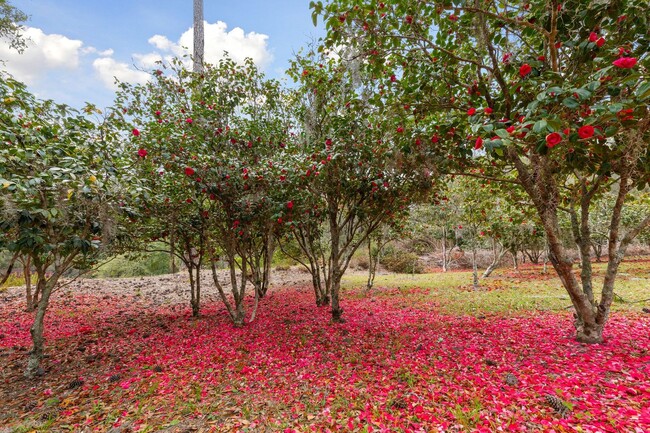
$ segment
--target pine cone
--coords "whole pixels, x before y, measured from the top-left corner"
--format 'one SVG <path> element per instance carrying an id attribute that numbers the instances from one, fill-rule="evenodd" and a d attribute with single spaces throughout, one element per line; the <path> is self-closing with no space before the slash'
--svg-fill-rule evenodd
<path id="1" fill-rule="evenodd" d="M 108 378 L 108 380 L 111 384 L 112 383 L 118 382 L 121 378 L 121 376 L 116 374 L 112 375 Z"/>
<path id="2" fill-rule="evenodd" d="M 153 371 L 158 373 L 163 371 L 162 367 L 158 365 L 156 365 L 153 369 Z"/>
<path id="3" fill-rule="evenodd" d="M 68 389 L 72 390 L 81 387 L 84 383 L 84 381 L 80 379 L 75 379 L 68 385 Z"/>
<path id="4" fill-rule="evenodd" d="M 563 400 L 551 394 L 547 394 L 545 397 L 547 404 L 551 406 L 561 418 L 565 418 L 569 416 L 570 410 L 569 408 Z"/>

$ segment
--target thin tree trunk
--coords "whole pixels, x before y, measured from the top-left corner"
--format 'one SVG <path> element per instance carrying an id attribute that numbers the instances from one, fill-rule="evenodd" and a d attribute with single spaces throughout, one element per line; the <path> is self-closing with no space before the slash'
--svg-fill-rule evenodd
<path id="1" fill-rule="evenodd" d="M 340 306 L 340 285 L 342 277 L 342 273 L 340 269 L 335 268 L 332 273 L 331 291 L 332 321 L 336 323 L 345 323 L 345 319 L 342 318 L 343 310 Z"/>
<path id="2" fill-rule="evenodd" d="M 477 266 L 477 252 L 476 247 L 472 247 L 472 257 L 473 279 L 473 289 L 478 291 L 479 287 L 478 269 Z"/>
<path id="3" fill-rule="evenodd" d="M 372 247 L 372 243 L 370 237 L 368 240 L 368 251 L 369 259 L 368 278 L 366 287 L 368 292 L 372 290 L 376 273 L 377 265 L 379 261 L 379 248 L 377 251 L 377 255 L 373 254 Z"/>
<path id="4" fill-rule="evenodd" d="M 51 277 L 50 281 L 46 281 L 44 273 L 38 276 L 38 285 L 41 286 L 41 297 L 38 304 L 34 321 L 30 329 L 30 333 L 32 338 L 33 347 L 29 357 L 27 367 L 24 373 L 26 377 L 31 378 L 42 374 L 42 370 L 40 364 L 43 358 L 44 346 L 44 340 L 43 336 L 44 326 L 44 319 L 49 302 L 50 296 L 55 282 Z"/>
<path id="5" fill-rule="evenodd" d="M 492 272 L 496 269 L 507 252 L 508 251 L 504 248 L 498 252 L 498 255 L 495 255 L 493 261 L 488 267 L 485 271 L 482 276 L 482 278 L 486 278 L 490 276 Z"/>
<path id="6" fill-rule="evenodd" d="M 448 266 L 447 247 L 446 243 L 447 239 L 447 233 L 446 228 L 443 228 L 442 249 L 442 268 L 443 272 L 447 272 L 448 270 Z"/>
<path id="7" fill-rule="evenodd" d="M 203 72 L 204 58 L 204 23 L 203 4 L 203 0 L 193 0 L 194 21 L 193 32 L 194 37 L 193 64 L 193 71 L 197 73 Z"/>
<path id="8" fill-rule="evenodd" d="M 56 265 L 52 276 L 48 279 L 46 275 L 48 265 L 35 260 L 34 261 L 37 273 L 37 290 L 41 295 L 38 304 L 34 321 L 30 329 L 33 345 L 24 375 L 30 379 L 43 373 L 40 364 L 43 358 L 44 348 L 44 339 L 43 335 L 44 329 L 44 319 L 52 292 L 62 274 L 69 267 L 77 253 L 75 252 L 69 255 L 61 266 Z"/>
<path id="9" fill-rule="evenodd" d="M 10 261 L 6 271 L 0 280 L 0 286 L 1 286 L 6 283 L 13 270 L 14 265 L 19 256 L 19 252 L 16 252 Z"/>
<path id="10" fill-rule="evenodd" d="M 38 301 L 38 297 L 32 293 L 31 274 L 31 257 L 28 257 L 24 259 L 23 268 L 23 275 L 25 283 L 26 289 L 26 307 L 27 311 L 35 311 Z"/>
<path id="11" fill-rule="evenodd" d="M 328 210 L 330 227 L 331 247 L 330 257 L 331 287 L 330 285 L 332 321 L 336 323 L 343 323 L 346 321 L 342 318 L 343 310 L 340 306 L 340 284 L 342 276 L 341 264 L 340 263 L 341 258 L 340 245 L 340 234 L 337 219 L 337 213 L 338 211 L 336 203 L 330 201 Z"/>

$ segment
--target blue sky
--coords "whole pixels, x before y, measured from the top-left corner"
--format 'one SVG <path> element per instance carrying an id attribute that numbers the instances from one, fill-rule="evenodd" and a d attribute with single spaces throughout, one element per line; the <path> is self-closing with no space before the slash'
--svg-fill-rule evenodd
<path id="1" fill-rule="evenodd" d="M 79 106 L 86 100 L 102 107 L 110 105 L 113 99 L 112 77 L 117 74 L 122 80 L 136 82 L 143 80 L 145 76 L 141 71 L 151 69 L 153 60 L 176 55 L 181 51 L 180 47 L 187 44 L 192 22 L 192 0 L 133 0 L 12 0 L 11 3 L 29 15 L 28 32 L 32 42 L 26 53 L 20 56 L 7 50 L 6 43 L 0 42 L 0 59 L 7 61 L 4 68 L 23 81 L 40 97 Z M 206 58 L 218 56 L 223 49 L 228 49 L 233 57 L 251 55 L 270 77 L 281 78 L 294 52 L 323 34 L 322 28 L 314 28 L 307 0 L 254 0 L 250 1 L 204 0 L 204 17 L 208 25 L 206 29 Z"/>

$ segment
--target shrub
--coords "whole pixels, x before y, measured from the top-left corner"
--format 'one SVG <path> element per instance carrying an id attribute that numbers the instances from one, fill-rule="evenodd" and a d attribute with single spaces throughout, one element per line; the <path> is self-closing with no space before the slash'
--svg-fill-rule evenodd
<path id="1" fill-rule="evenodd" d="M 381 265 L 389 271 L 397 273 L 423 273 L 423 268 L 417 255 L 413 253 L 389 246 L 385 250 L 380 260 Z"/>
<path id="2" fill-rule="evenodd" d="M 170 258 L 168 254 L 163 252 L 158 252 L 154 253 L 147 253 L 137 254 L 119 255 L 98 268 L 94 276 L 101 278 L 115 278 L 130 277 L 149 276 L 170 273 Z"/>
<path id="3" fill-rule="evenodd" d="M 11 274 L 3 285 L 0 286 L 0 292 L 1 292 L 5 291 L 8 287 L 21 286 L 25 284 L 25 281 L 22 275 L 15 274 Z"/>

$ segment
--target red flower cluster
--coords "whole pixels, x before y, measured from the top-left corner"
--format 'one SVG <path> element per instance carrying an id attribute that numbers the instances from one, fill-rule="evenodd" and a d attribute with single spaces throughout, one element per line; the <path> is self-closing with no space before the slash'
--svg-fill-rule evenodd
<path id="1" fill-rule="evenodd" d="M 549 134 L 546 137 L 546 141 L 547 147 L 552 148 L 554 147 L 562 141 L 562 135 L 556 132 L 554 132 Z"/>
<path id="2" fill-rule="evenodd" d="M 593 126 L 589 125 L 584 125 L 578 129 L 578 134 L 581 139 L 587 139 L 593 137 L 595 131 Z"/>
<path id="3" fill-rule="evenodd" d="M 637 59 L 632 57 L 621 57 L 613 62 L 613 65 L 619 68 L 625 69 L 629 69 L 634 67 L 637 63 Z"/>

